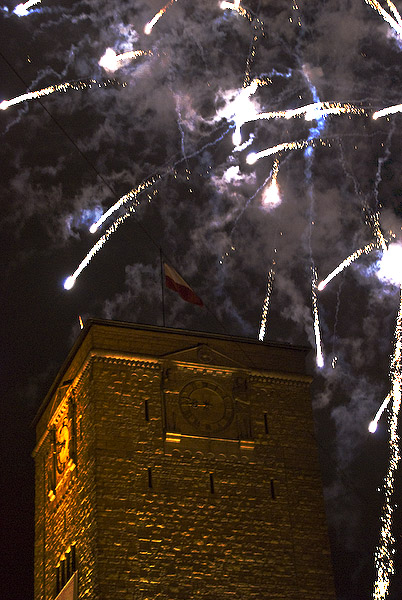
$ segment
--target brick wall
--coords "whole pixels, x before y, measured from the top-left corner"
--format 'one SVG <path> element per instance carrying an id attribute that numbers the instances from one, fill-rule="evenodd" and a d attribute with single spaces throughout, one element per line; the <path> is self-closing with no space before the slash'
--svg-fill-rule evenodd
<path id="1" fill-rule="evenodd" d="M 260 599 L 335 600 L 316 446 L 314 440 L 308 379 L 301 371 L 301 349 L 247 342 L 245 355 L 240 342 L 232 343 L 222 338 L 179 334 L 161 330 L 97 323 L 91 326 L 67 367 L 63 368 L 37 424 L 36 473 L 36 496 L 35 600 L 55 598 L 55 568 L 66 549 L 76 542 L 79 580 L 79 598 L 126 600 L 217 600 L 221 598 Z M 234 416 L 224 429 L 212 435 L 199 434 L 180 412 L 180 394 L 187 382 L 208 381 L 230 397 L 234 407 Z M 74 398 L 75 468 L 59 473 L 53 501 L 49 499 L 44 468 L 52 454 L 51 427 L 55 427 Z M 71 381 L 65 394 L 55 401 L 63 379 Z M 277 371 L 255 369 L 255 364 L 275 364 Z M 195 346 L 202 341 L 203 355 Z M 45 596 L 43 591 L 44 569 L 45 564 Z"/>

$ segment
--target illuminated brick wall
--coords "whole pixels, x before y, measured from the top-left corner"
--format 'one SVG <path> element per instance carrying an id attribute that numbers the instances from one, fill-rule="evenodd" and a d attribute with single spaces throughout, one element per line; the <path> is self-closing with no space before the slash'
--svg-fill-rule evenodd
<path id="1" fill-rule="evenodd" d="M 75 549 L 79 599 L 98 600 L 177 600 L 264 599 L 335 600 L 318 462 L 313 431 L 308 377 L 304 373 L 305 349 L 281 345 L 262 344 L 247 340 L 100 321 L 89 322 L 60 372 L 44 402 L 37 420 L 36 486 L 35 600 L 54 599 L 62 584 L 72 572 L 71 551 Z"/>

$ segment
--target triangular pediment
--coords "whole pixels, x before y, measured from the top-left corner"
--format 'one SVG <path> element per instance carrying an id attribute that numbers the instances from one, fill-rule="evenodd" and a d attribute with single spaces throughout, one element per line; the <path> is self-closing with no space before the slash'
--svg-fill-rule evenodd
<path id="1" fill-rule="evenodd" d="M 197 344 L 197 345 L 162 355 L 162 358 L 182 362 L 194 364 L 199 364 L 219 367 L 238 368 L 244 368 L 244 365 L 229 356 L 218 351 L 206 344 Z"/>

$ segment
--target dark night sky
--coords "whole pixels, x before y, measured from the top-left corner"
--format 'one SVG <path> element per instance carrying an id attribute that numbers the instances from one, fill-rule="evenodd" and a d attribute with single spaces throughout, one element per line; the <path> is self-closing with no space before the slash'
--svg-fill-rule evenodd
<path id="1" fill-rule="evenodd" d="M 143 27 L 163 6 L 159 1 L 118 0 L 42 1 L 21 18 L 12 13 L 17 2 L 5 1 L 0 8 L 0 101 L 64 82 L 96 80 L 101 86 L 55 93 L 0 110 L 1 218 L 1 311 L 3 328 L 1 425 L 2 513 L 2 597 L 12 600 L 32 599 L 33 509 L 33 462 L 34 430 L 29 426 L 52 380 L 79 331 L 78 315 L 162 325 L 159 249 L 203 299 L 209 310 L 194 308 L 167 291 L 167 326 L 257 337 L 269 270 L 276 261 L 265 339 L 315 346 L 311 301 L 311 265 L 322 279 L 353 251 L 375 240 L 371 224 L 377 213 L 384 236 L 397 246 L 401 238 L 401 114 L 373 121 L 373 111 L 401 102 L 402 76 L 402 40 L 365 0 L 249 0 L 246 15 L 222 9 L 215 0 L 176 0 L 147 36 Z M 374 436 L 366 428 L 390 388 L 389 369 L 399 297 L 398 285 L 377 275 L 382 253 L 377 249 L 352 264 L 317 296 L 325 366 L 317 370 L 312 350 L 309 368 L 314 375 L 313 402 L 339 600 L 368 600 L 375 576 L 373 557 L 379 534 L 383 483 L 388 459 L 386 414 Z M 276 119 L 245 123 L 240 131 L 248 147 L 236 150 L 231 140 L 236 116 L 297 108 L 316 101 L 349 102 L 364 112 L 314 119 Z M 62 286 L 97 240 L 126 209 L 130 214 L 66 292 Z M 311 152 L 295 148 L 248 165 L 246 155 L 281 143 L 315 138 Z M 392 579 L 389 598 L 402 598 L 401 513 L 396 509 L 394 519 L 396 577 Z M 118 199 L 152 178 L 152 183 L 124 205 L 93 235 L 88 227 Z M 113 74 L 97 64 L 108 47 L 119 53 L 143 49 L 145 55 L 123 61 Z M 278 182 L 280 201 L 265 205 L 263 199 L 272 177 L 275 159 L 279 159 Z M 247 78 L 265 80 L 241 108 L 238 98 Z M 397 474 L 394 499 L 398 503 L 402 482 Z"/>

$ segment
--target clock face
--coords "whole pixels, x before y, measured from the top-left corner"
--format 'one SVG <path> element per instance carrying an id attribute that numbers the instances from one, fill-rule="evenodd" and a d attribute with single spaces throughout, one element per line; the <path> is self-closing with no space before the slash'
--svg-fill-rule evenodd
<path id="1" fill-rule="evenodd" d="M 201 432 L 206 434 L 218 432 L 226 428 L 231 422 L 233 418 L 233 406 L 231 398 L 218 386 L 213 383 L 202 380 L 196 380 L 184 386 L 180 394 L 180 407 L 182 414 L 188 423 Z"/>
<path id="2" fill-rule="evenodd" d="M 69 458 L 69 446 L 70 436 L 67 417 L 65 418 L 56 433 L 56 443 L 57 463 L 57 467 L 60 474 L 63 470 Z"/>

